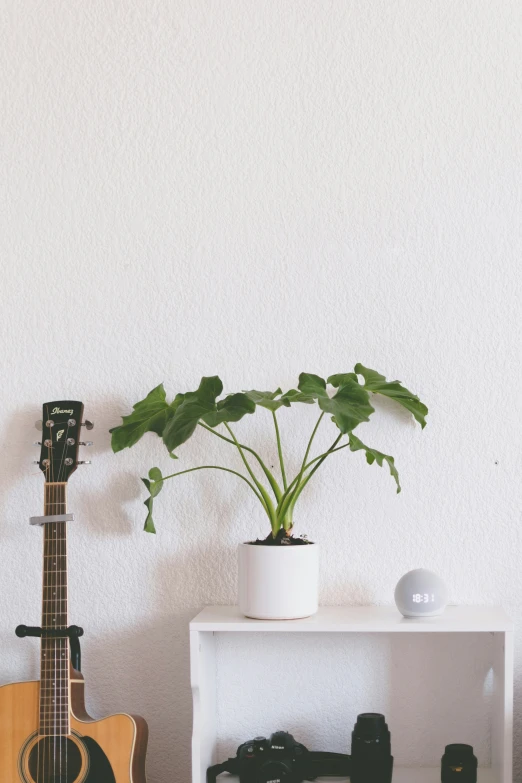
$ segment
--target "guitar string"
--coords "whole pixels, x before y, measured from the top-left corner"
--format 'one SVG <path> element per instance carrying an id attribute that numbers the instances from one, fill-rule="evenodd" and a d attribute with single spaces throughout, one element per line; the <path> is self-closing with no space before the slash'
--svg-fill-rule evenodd
<path id="1" fill-rule="evenodd" d="M 58 681 L 58 671 L 57 650 L 58 646 L 56 637 L 50 637 L 54 655 L 53 671 L 47 673 L 47 677 L 54 677 L 54 684 L 52 692 L 52 703 L 51 712 L 53 719 L 53 736 L 52 743 L 53 753 L 50 766 L 49 772 L 51 777 L 56 778 L 56 750 L 58 722 L 58 713 L 56 703 L 57 690 L 56 685 Z M 51 535 L 51 555 L 55 555 L 57 531 L 58 526 L 55 522 L 54 527 L 54 536 Z M 53 508 L 56 512 L 56 502 L 57 490 L 56 485 L 53 480 L 52 496 L 53 500 Z M 49 581 L 54 589 L 55 587 L 56 575 L 51 568 L 49 571 Z M 51 608 L 51 610 L 56 609 L 52 605 L 52 598 L 50 604 L 47 605 L 47 609 Z M 49 616 L 47 616 L 45 626 L 49 627 Z M 54 461 L 53 463 L 53 472 L 54 470 Z M 56 626 L 56 617 L 54 624 Z"/>
<path id="2" fill-rule="evenodd" d="M 58 637 L 50 637 L 53 639 L 54 651 L 54 670 L 52 673 L 54 685 L 53 696 L 54 729 L 53 746 L 53 778 L 56 778 L 56 771 L 57 763 L 61 763 L 61 750 L 62 740 L 61 736 L 60 691 L 61 672 L 59 670 L 59 663 L 60 645 L 58 641 Z M 57 611 L 57 572 L 55 567 L 51 572 L 51 580 L 53 585 L 54 599 L 52 609 L 53 613 Z M 58 527 L 59 523 L 55 521 L 54 530 L 54 540 L 51 545 L 52 553 L 53 557 L 51 563 L 56 564 L 55 560 L 58 541 Z M 53 486 L 54 509 L 57 510 L 58 485 Z M 57 624 L 57 615 L 53 616 L 53 627 L 56 628 Z M 60 478 L 60 472 L 58 469 L 58 478 Z M 61 782 L 61 768 L 59 781 Z"/>
<path id="3" fill-rule="evenodd" d="M 67 664 L 69 652 L 69 639 L 61 642 L 62 659 L 60 663 L 61 673 L 61 696 L 60 700 L 63 712 L 66 718 L 65 727 L 65 731 L 66 735 L 63 741 L 65 744 L 65 782 L 68 778 L 68 752 L 69 714 L 68 681 L 68 669 Z M 61 625 L 67 627 L 67 564 L 65 555 L 66 547 L 66 530 L 67 522 L 61 523 L 62 535 L 59 548 L 60 556 L 57 560 L 58 564 L 63 561 L 63 572 L 60 568 L 60 589 L 58 594 L 60 598 Z M 63 488 L 63 511 L 65 514 L 66 508 L 66 487 L 64 483 Z"/>
<path id="4" fill-rule="evenodd" d="M 58 753 L 60 773 L 60 781 L 62 781 L 63 742 L 64 720 L 65 711 L 63 701 L 63 666 L 62 662 L 63 654 L 63 639 L 55 637 L 55 645 L 57 662 L 55 676 L 55 689 L 57 693 L 55 712 L 56 716 L 58 740 Z M 62 627 L 62 602 L 61 567 L 60 560 L 62 535 L 66 534 L 63 529 L 66 523 L 56 523 L 56 532 L 54 546 L 54 555 L 57 559 L 52 561 L 55 566 L 54 575 L 54 609 L 53 624 L 55 628 Z M 59 509 L 55 507 L 60 513 L 65 513 L 65 489 L 63 485 L 57 483 L 56 490 L 60 495 Z M 62 479 L 62 473 L 65 448 L 64 448 L 58 472 L 58 482 Z M 67 738 L 65 738 L 65 749 L 67 749 Z M 65 771 L 67 780 L 67 763 Z M 64 445 L 68 437 L 66 433 Z"/>
<path id="5" fill-rule="evenodd" d="M 49 659 L 56 656 L 56 647 L 51 638 L 42 636 L 47 662 L 44 666 L 43 686 L 45 690 L 42 700 L 43 704 L 43 713 L 41 717 L 44 737 L 43 744 L 44 759 L 42 783 L 46 783 L 46 774 L 45 770 L 46 750 L 49 764 L 49 776 L 53 773 L 51 768 L 55 755 L 55 719 L 55 711 L 51 712 L 46 703 L 54 694 L 51 684 L 50 674 L 55 663 Z M 50 427 L 50 439 L 48 471 L 51 481 L 48 493 L 49 503 L 45 514 L 50 514 L 55 508 L 54 458 L 52 453 L 53 441 L 53 431 Z M 49 557 L 43 566 L 46 573 L 46 592 L 44 596 L 44 611 L 42 621 L 42 627 L 47 628 L 50 602 L 51 574 L 49 567 Z M 46 549 L 48 557 L 52 552 L 53 527 L 49 524 L 44 527 L 44 538 L 47 544 Z"/>
<path id="6" fill-rule="evenodd" d="M 59 720 L 59 747 L 60 783 L 62 780 L 62 747 L 63 739 L 62 735 L 64 730 L 63 721 L 64 716 L 63 701 L 63 670 L 62 666 L 63 648 L 63 640 L 56 638 L 55 645 L 58 651 L 58 670 L 55 681 L 58 686 L 58 699 L 57 720 Z M 55 581 L 55 608 L 54 627 L 62 626 L 61 615 L 62 610 L 61 601 L 61 572 L 59 555 L 61 548 L 61 541 L 62 535 L 57 534 L 55 544 L 56 555 L 54 579 Z M 64 441 L 64 447 L 58 473 L 58 482 L 62 478 L 61 473 L 63 466 L 63 462 L 67 437 L 67 432 Z M 65 506 L 64 487 L 60 484 L 60 491 L 63 495 L 62 502 L 60 506 L 60 513 L 65 513 L 64 506 Z M 61 534 L 65 535 L 63 528 L 66 523 L 62 522 L 55 525 Z M 66 769 L 66 780 L 67 778 L 67 767 Z M 67 736 L 64 741 L 67 743 Z"/>
<path id="7" fill-rule="evenodd" d="M 63 669 L 62 665 L 63 649 L 63 641 L 57 637 L 52 637 L 46 643 L 47 653 L 51 647 L 54 658 L 52 671 L 48 662 L 46 669 L 46 693 L 43 701 L 51 699 L 51 704 L 47 703 L 44 721 L 49 722 L 49 713 L 51 713 L 54 730 L 52 740 L 48 741 L 49 749 L 49 769 L 55 779 L 59 766 L 59 779 L 61 783 L 62 777 L 64 715 L 63 692 Z M 48 557 L 46 562 L 47 574 L 46 614 L 44 627 L 51 627 L 49 621 L 52 616 L 52 627 L 56 629 L 62 625 L 61 618 L 62 611 L 61 602 L 61 577 L 56 576 L 61 572 L 59 558 L 61 551 L 62 525 L 55 522 L 50 531 L 51 535 L 48 548 Z M 62 513 L 64 504 L 63 487 L 53 481 L 51 488 L 51 506 L 50 513 Z M 59 466 L 57 479 L 61 478 L 62 465 Z M 54 460 L 52 460 L 52 477 L 54 480 Z M 53 593 L 54 602 L 50 595 L 51 588 Z"/>
<path id="8" fill-rule="evenodd" d="M 39 711 L 39 733 L 42 737 L 38 739 L 37 760 L 37 783 L 42 783 L 45 776 L 45 746 L 42 751 L 42 766 L 42 781 L 40 781 L 40 750 L 45 740 L 43 737 L 43 725 L 42 715 L 43 699 L 42 684 L 44 677 L 45 641 L 42 635 L 41 646 L 41 667 L 40 688 Z M 46 563 L 45 559 L 46 547 L 46 529 L 44 526 L 44 544 L 43 548 L 44 552 L 43 585 L 42 625 L 43 627 L 45 623 L 44 611 L 45 603 L 46 571 Z M 48 462 L 45 467 L 46 479 L 48 483 L 50 476 L 50 472 L 49 468 L 52 463 L 52 453 L 48 447 L 47 456 Z M 44 406 L 42 435 L 45 435 L 45 423 L 48 419 L 48 406 Z M 49 488 L 47 484 L 45 491 L 44 514 L 47 514 L 47 503 L 49 495 Z"/>
<path id="9" fill-rule="evenodd" d="M 56 777 L 57 735 L 57 712 L 56 703 L 57 689 L 56 687 L 58 675 L 57 666 L 57 639 L 54 637 L 49 637 L 54 653 L 53 670 L 47 672 L 47 682 L 52 677 L 53 688 L 50 692 L 52 695 L 51 699 L 52 707 L 48 705 L 52 718 L 53 728 L 52 746 L 53 750 L 52 754 L 49 774 L 54 778 Z M 54 557 L 55 551 L 57 532 L 57 524 L 54 522 L 54 532 L 52 525 L 50 528 L 51 535 L 50 550 L 51 557 Z M 51 561 L 47 560 L 47 564 L 51 593 L 55 588 L 55 582 L 56 576 L 53 572 Z M 53 474 L 52 498 L 53 503 L 51 511 L 56 512 L 57 494 L 57 490 Z M 54 609 L 51 598 L 46 607 L 47 611 Z M 49 628 L 49 614 L 47 614 L 45 626 Z M 54 474 L 54 459 L 53 461 L 53 472 Z M 50 715 L 47 710 L 47 717 Z"/>
<path id="10" fill-rule="evenodd" d="M 39 734 L 43 736 L 38 740 L 37 761 L 37 783 L 43 783 L 45 776 L 45 740 L 43 732 L 43 721 L 44 695 L 42 685 L 45 679 L 45 666 L 46 648 L 45 639 L 42 635 L 41 646 L 41 671 L 39 717 Z M 42 626 L 45 626 L 45 602 L 47 575 L 46 562 L 45 558 L 46 550 L 46 529 L 44 526 L 44 548 L 43 589 L 43 599 Z M 47 456 L 48 462 L 45 467 L 46 477 L 46 482 L 50 481 L 50 467 L 52 464 L 52 452 L 48 446 Z M 49 499 L 49 485 L 48 482 L 45 491 L 44 514 L 48 513 L 47 511 Z M 44 426 L 41 433 L 45 434 L 45 423 L 48 419 L 48 407 L 44 407 Z M 42 778 L 40 781 L 40 751 L 42 748 Z"/>
<path id="11" fill-rule="evenodd" d="M 48 741 L 49 749 L 49 778 L 56 772 L 56 709 L 51 712 L 53 725 L 52 740 Z M 56 677 L 56 641 L 52 637 L 48 637 L 48 646 L 50 646 L 54 655 L 54 660 L 51 669 L 54 668 L 54 672 L 48 670 L 46 673 L 47 679 L 47 683 L 49 683 L 49 675 Z M 51 461 L 52 482 L 51 493 L 52 504 L 51 509 L 55 509 L 56 495 L 56 487 L 54 473 L 54 458 Z M 50 605 L 49 601 L 47 601 L 44 627 L 48 627 L 48 610 Z M 52 573 L 47 564 L 48 576 L 48 586 L 52 588 Z M 52 529 L 50 525 L 49 530 L 50 534 L 50 549 L 52 555 L 53 545 Z M 54 428 L 52 428 L 50 441 L 53 446 L 53 432 Z M 49 714 L 46 708 L 46 716 L 48 720 Z M 55 691 L 51 691 L 54 697 L 56 696 Z M 55 537 L 56 535 L 56 524 L 55 526 Z M 44 783 L 46 783 L 45 776 Z"/>
<path id="12" fill-rule="evenodd" d="M 59 766 L 60 782 L 62 778 L 63 750 L 63 733 L 65 721 L 65 709 L 63 687 L 63 678 L 64 672 L 62 660 L 63 654 L 63 639 L 58 637 L 50 637 L 47 643 L 48 648 L 52 643 L 54 658 L 52 670 L 48 662 L 46 669 L 46 696 L 47 700 L 51 699 L 51 704 L 46 704 L 46 714 L 44 719 L 48 724 L 50 713 L 54 729 L 52 743 L 53 750 L 52 763 L 54 776 Z M 56 630 L 63 625 L 62 620 L 63 610 L 61 604 L 63 600 L 61 579 L 56 575 L 61 572 L 62 523 L 54 523 L 50 528 L 51 536 L 48 544 L 46 565 L 48 573 L 46 603 L 46 618 L 45 627 L 51 627 Z M 49 513 L 62 513 L 64 505 L 64 488 L 59 484 L 53 484 L 51 499 L 52 507 Z"/>
<path id="13" fill-rule="evenodd" d="M 64 624 L 66 628 L 68 625 L 68 583 L 67 560 L 67 523 L 63 522 L 63 540 L 62 544 L 64 569 L 62 577 L 64 586 L 62 592 L 63 594 Z M 70 650 L 70 641 L 68 638 L 63 645 L 65 649 L 64 660 L 64 675 L 63 686 L 65 691 L 67 715 L 66 716 L 66 723 L 67 735 L 70 731 L 69 672 Z M 68 752 L 69 744 L 67 736 L 65 742 L 65 777 L 67 782 L 68 776 Z M 66 513 L 66 498 L 67 490 L 65 482 L 63 486 L 64 502 L 63 509 Z M 66 436 L 66 443 L 69 431 L 69 420 L 68 422 Z M 63 478 L 65 479 L 65 461 L 64 464 L 64 474 Z M 64 443 L 64 450 L 63 454 L 65 455 L 66 449 Z"/>
<path id="14" fill-rule="evenodd" d="M 59 714 L 61 673 L 58 666 L 59 643 L 57 637 L 51 637 L 54 652 L 53 671 L 47 673 L 48 683 L 52 682 L 52 689 L 47 692 L 52 694 L 52 707 L 48 705 L 52 715 L 53 729 L 53 736 L 52 740 L 53 752 L 52 760 L 53 772 L 53 777 L 56 777 L 57 757 L 57 743 L 59 752 L 61 748 L 61 738 L 59 738 L 58 724 Z M 53 589 L 54 600 L 48 595 L 46 620 L 45 625 L 49 627 L 49 610 L 51 610 L 51 617 L 57 610 L 57 569 L 53 569 L 49 558 L 47 564 L 49 579 L 49 584 Z M 50 554 L 52 559 L 52 564 L 57 563 L 54 559 L 57 555 L 58 533 L 58 523 L 55 522 L 51 530 Z M 53 503 L 51 512 L 55 514 L 62 510 L 57 508 L 58 504 L 58 489 L 54 475 L 54 458 L 52 464 L 53 476 L 52 497 Z M 56 629 L 56 615 L 55 613 L 53 625 Z M 60 470 L 58 470 L 58 480 L 60 477 Z M 50 674 L 54 679 L 50 681 Z"/>
<path id="15" fill-rule="evenodd" d="M 54 675 L 55 689 L 54 693 L 55 697 L 54 703 L 55 725 L 55 743 L 54 771 L 55 777 L 57 764 L 59 765 L 59 779 L 61 783 L 62 779 L 62 722 L 63 718 L 62 714 L 61 685 L 62 681 L 61 658 L 62 641 L 58 637 L 54 637 L 55 656 L 55 670 Z M 53 578 L 54 595 L 53 618 L 53 627 L 57 630 L 59 617 L 58 613 L 59 608 L 58 601 L 59 589 L 58 582 L 58 559 L 59 543 L 61 528 L 63 523 L 55 523 L 55 536 L 53 544 L 53 563 L 54 567 Z M 55 509 L 61 513 L 63 509 L 61 504 L 56 504 Z M 55 498 L 59 494 L 58 489 L 58 485 L 55 485 Z M 58 481 L 60 478 L 60 468 L 58 471 Z M 58 757 L 56 754 L 56 747 L 58 744 Z"/>
<path id="16" fill-rule="evenodd" d="M 65 714 L 63 705 L 64 697 L 66 697 L 66 707 L 67 711 L 65 725 L 66 733 L 65 740 L 65 780 L 68 780 L 68 739 L 70 715 L 69 710 L 69 678 L 68 669 L 70 646 L 68 638 L 65 643 L 61 641 L 61 651 L 64 661 L 60 660 L 60 707 Z M 62 602 L 64 619 L 60 618 L 62 626 L 64 622 L 67 627 L 67 570 L 66 553 L 66 523 L 64 522 L 59 525 L 64 536 L 60 540 L 59 550 L 60 555 L 64 555 L 63 560 L 64 569 L 59 569 L 60 575 L 59 579 L 60 583 L 59 593 L 56 588 L 57 601 L 59 594 L 60 605 L 62 611 Z M 58 479 L 65 479 L 65 461 L 66 447 L 70 425 L 68 419 L 60 468 Z M 66 513 L 66 486 L 63 482 L 61 489 L 63 496 L 62 512 Z M 60 743 L 60 777 L 61 773 L 62 747 Z M 60 566 L 60 556 L 56 561 Z M 67 647 L 67 656 L 63 651 Z M 65 597 L 61 596 L 65 593 Z"/>

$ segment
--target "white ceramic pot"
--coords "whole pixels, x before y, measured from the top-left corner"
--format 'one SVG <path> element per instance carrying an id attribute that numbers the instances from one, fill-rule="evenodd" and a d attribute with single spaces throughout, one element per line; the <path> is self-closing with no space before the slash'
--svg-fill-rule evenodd
<path id="1" fill-rule="evenodd" d="M 280 546 L 265 546 L 245 543 L 239 546 L 239 606 L 244 615 L 251 618 L 272 620 L 295 619 L 309 616 L 315 614 L 318 608 L 318 584 L 319 556 L 317 544 Z"/>

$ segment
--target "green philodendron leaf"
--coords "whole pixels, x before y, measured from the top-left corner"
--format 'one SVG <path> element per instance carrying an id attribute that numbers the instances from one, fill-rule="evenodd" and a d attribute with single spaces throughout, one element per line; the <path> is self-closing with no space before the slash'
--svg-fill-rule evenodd
<path id="1" fill-rule="evenodd" d="M 344 374 L 336 374 L 328 377 L 327 383 L 337 388 L 349 382 L 354 381 L 358 383 L 358 381 L 356 373 L 348 373 Z"/>
<path id="2" fill-rule="evenodd" d="M 305 395 L 315 398 L 328 397 L 328 394 L 326 390 L 326 381 L 318 376 L 310 373 L 301 373 L 299 377 L 298 389 Z"/>
<path id="3" fill-rule="evenodd" d="M 362 422 L 367 422 L 374 409 L 369 401 L 369 394 L 365 389 L 356 382 L 352 380 L 347 380 L 344 385 L 340 386 L 337 392 L 332 398 L 326 397 L 320 397 L 318 401 L 321 409 L 326 412 L 332 414 L 334 422 L 343 434 L 349 433 Z"/>
<path id="4" fill-rule="evenodd" d="M 127 416 L 122 417 L 122 425 L 111 429 L 112 436 L 111 443 L 113 451 L 117 452 L 125 448 L 133 446 L 145 433 L 151 431 L 161 436 L 166 423 L 175 413 L 174 402 L 171 407 L 166 401 L 166 394 L 162 383 L 148 394 L 146 398 L 133 406 L 133 413 Z"/>
<path id="5" fill-rule="evenodd" d="M 428 413 L 428 408 L 419 398 L 407 389 L 398 381 L 388 382 L 384 376 L 358 363 L 354 369 L 357 374 L 363 376 L 365 380 L 365 384 L 364 388 L 372 392 L 377 393 L 390 398 L 411 412 L 423 429 L 426 425 L 426 421 L 425 417 Z"/>
<path id="6" fill-rule="evenodd" d="M 330 376 L 336 380 L 344 379 L 341 386 L 340 384 L 336 394 L 330 398 L 326 388 L 326 381 L 317 375 L 306 373 L 301 373 L 298 387 L 301 392 L 316 399 L 322 411 L 332 414 L 333 420 L 343 434 L 348 433 L 361 423 L 368 420 L 374 409 L 369 402 L 369 393 L 352 378 L 347 375 L 341 376 Z"/>
<path id="7" fill-rule="evenodd" d="M 313 404 L 316 402 L 316 398 L 314 396 L 305 394 L 297 389 L 291 389 L 284 393 L 281 398 L 284 404 L 288 403 L 289 404 L 298 402 L 308 404 Z"/>
<path id="8" fill-rule="evenodd" d="M 154 467 L 149 470 L 149 490 L 152 497 L 156 497 L 160 492 L 163 488 L 163 478 L 161 470 L 156 467 Z"/>
<path id="9" fill-rule="evenodd" d="M 387 463 L 391 474 L 395 481 L 397 486 L 397 493 L 401 493 L 401 487 L 399 481 L 399 476 L 395 466 L 393 457 L 384 454 L 363 444 L 361 440 L 356 437 L 353 433 L 349 433 L 349 446 L 351 451 L 355 452 L 360 450 L 364 450 L 366 454 L 366 460 L 370 465 L 376 462 L 382 468 L 384 461 Z"/>
<path id="10" fill-rule="evenodd" d="M 201 379 L 199 388 L 194 394 L 202 401 L 215 403 L 216 398 L 223 392 L 223 384 L 218 376 L 212 376 L 210 377 L 204 377 Z"/>
<path id="11" fill-rule="evenodd" d="M 216 376 L 202 378 L 198 390 L 194 392 L 189 392 L 184 395 L 174 414 L 167 423 L 163 431 L 163 440 L 169 452 L 173 452 L 175 448 L 188 440 L 194 432 L 200 419 L 217 410 L 216 398 L 223 390 L 222 381 Z"/>
<path id="12" fill-rule="evenodd" d="M 283 394 L 279 387 L 275 392 L 265 392 L 254 390 L 245 392 L 250 399 L 258 405 L 272 411 L 277 411 L 281 406 L 290 407 L 293 402 L 309 403 L 313 404 L 315 401 L 315 397 L 304 394 L 300 391 L 295 389 L 291 389 Z"/>
<path id="13" fill-rule="evenodd" d="M 155 534 L 156 532 L 155 526 L 153 520 L 152 514 L 153 508 L 153 499 L 151 495 L 144 503 L 146 505 L 148 513 L 146 519 L 144 526 L 144 531 L 146 532 Z"/>
<path id="14" fill-rule="evenodd" d="M 157 481 L 151 481 L 142 477 L 142 482 L 144 483 L 150 494 L 154 498 L 159 494 L 163 487 L 163 480 Z"/>
<path id="15" fill-rule="evenodd" d="M 149 470 L 148 479 L 142 478 L 143 482 L 150 494 L 150 495 L 144 502 L 147 508 L 147 515 L 144 527 L 145 532 L 156 533 L 155 527 L 152 514 L 153 510 L 153 499 L 159 494 L 163 487 L 163 478 L 161 470 L 158 467 L 154 467 Z"/>
<path id="16" fill-rule="evenodd" d="M 184 400 L 174 415 L 167 424 L 163 433 L 163 440 L 169 452 L 171 452 L 189 439 L 194 432 L 200 419 L 215 409 L 215 403 L 207 402 L 189 398 Z"/>
<path id="17" fill-rule="evenodd" d="M 274 392 L 252 390 L 243 392 L 249 399 L 257 405 L 272 411 L 275 411 L 284 405 L 289 408 L 290 403 L 282 400 L 279 396 L 283 391 L 279 388 Z"/>
<path id="18" fill-rule="evenodd" d="M 204 416 L 202 420 L 210 427 L 214 427 L 224 422 L 237 422 L 247 414 L 251 414 L 255 412 L 256 404 L 244 393 L 235 393 L 228 396 L 217 403 L 216 410 Z"/>

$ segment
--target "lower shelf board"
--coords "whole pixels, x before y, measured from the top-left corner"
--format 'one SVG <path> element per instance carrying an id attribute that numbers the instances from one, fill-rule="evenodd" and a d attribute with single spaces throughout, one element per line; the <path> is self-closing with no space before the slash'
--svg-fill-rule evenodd
<path id="1" fill-rule="evenodd" d="M 405 768 L 397 767 L 393 773 L 393 783 L 440 783 L 440 767 L 436 768 Z M 479 768 L 478 773 L 478 783 L 496 783 L 499 779 L 493 770 L 485 768 Z M 315 783 L 350 783 L 349 778 L 340 778 L 326 777 L 316 779 Z M 217 778 L 224 783 L 236 783 L 240 779 L 235 776 L 224 775 Z"/>

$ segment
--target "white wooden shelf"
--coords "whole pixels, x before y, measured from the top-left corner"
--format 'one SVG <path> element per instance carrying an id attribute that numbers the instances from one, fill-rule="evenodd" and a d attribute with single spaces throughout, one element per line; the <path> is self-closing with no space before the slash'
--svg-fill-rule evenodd
<path id="1" fill-rule="evenodd" d="M 403 651 L 404 634 L 416 634 L 418 642 L 431 648 L 437 639 L 419 635 L 445 634 L 451 649 L 447 665 L 453 668 L 452 654 L 457 658 L 464 643 L 462 634 L 479 634 L 469 637 L 468 647 L 473 649 L 483 641 L 492 675 L 491 693 L 488 702 L 482 702 L 482 683 L 474 682 L 473 699 L 479 698 L 479 704 L 489 711 L 487 745 L 491 747 L 491 768 L 480 768 L 479 783 L 512 783 L 513 659 L 513 623 L 501 607 L 469 606 L 451 606 L 439 617 L 406 620 L 394 607 L 323 607 L 312 617 L 298 620 L 266 621 L 244 618 L 237 607 L 218 606 L 204 608 L 190 624 L 191 652 L 191 681 L 193 696 L 192 783 L 205 783 L 207 767 L 223 759 L 216 756 L 221 737 L 218 716 L 217 691 L 218 667 L 230 648 L 225 642 L 233 637 L 236 651 L 248 650 L 244 659 L 244 668 L 252 667 L 253 659 L 263 655 L 266 647 L 245 642 L 253 633 L 276 634 L 286 649 L 285 634 L 309 634 L 310 645 L 317 634 L 335 634 L 343 650 L 346 646 L 338 634 L 348 634 L 352 645 L 369 636 L 377 633 Z M 435 783 L 440 781 L 440 767 L 421 768 L 413 766 L 394 769 L 393 783 Z M 436 691 L 435 703 L 425 705 L 427 723 L 431 711 L 439 716 L 445 710 L 448 693 Z M 226 737 L 228 745 L 234 739 L 238 745 L 250 737 L 233 733 Z M 223 775 L 219 780 L 236 783 L 236 777 Z M 389 687 L 397 689 L 397 680 L 390 676 Z M 397 697 L 400 705 L 404 687 L 404 682 Z M 307 637 L 302 635 L 299 645 L 307 645 Z M 297 684 L 299 674 L 297 666 L 295 677 Z M 360 712 L 364 711 L 365 704 L 360 704 Z M 324 778 L 326 783 L 336 779 Z M 456 737 L 449 741 L 463 741 Z M 436 636 L 444 644 L 443 637 Z M 410 761 L 406 756 L 401 761 Z"/>
<path id="2" fill-rule="evenodd" d="M 338 607 L 321 607 L 316 615 L 305 619 L 269 621 L 247 618 L 242 615 L 237 607 L 225 606 L 214 606 L 203 609 L 193 620 L 190 625 L 190 630 L 204 632 L 269 632 L 286 633 L 290 632 L 385 633 L 422 633 L 505 632 L 513 630 L 513 623 L 501 607 L 475 606 L 449 606 L 442 615 L 434 617 L 407 619 L 402 616 L 395 607 L 388 606 Z"/>

